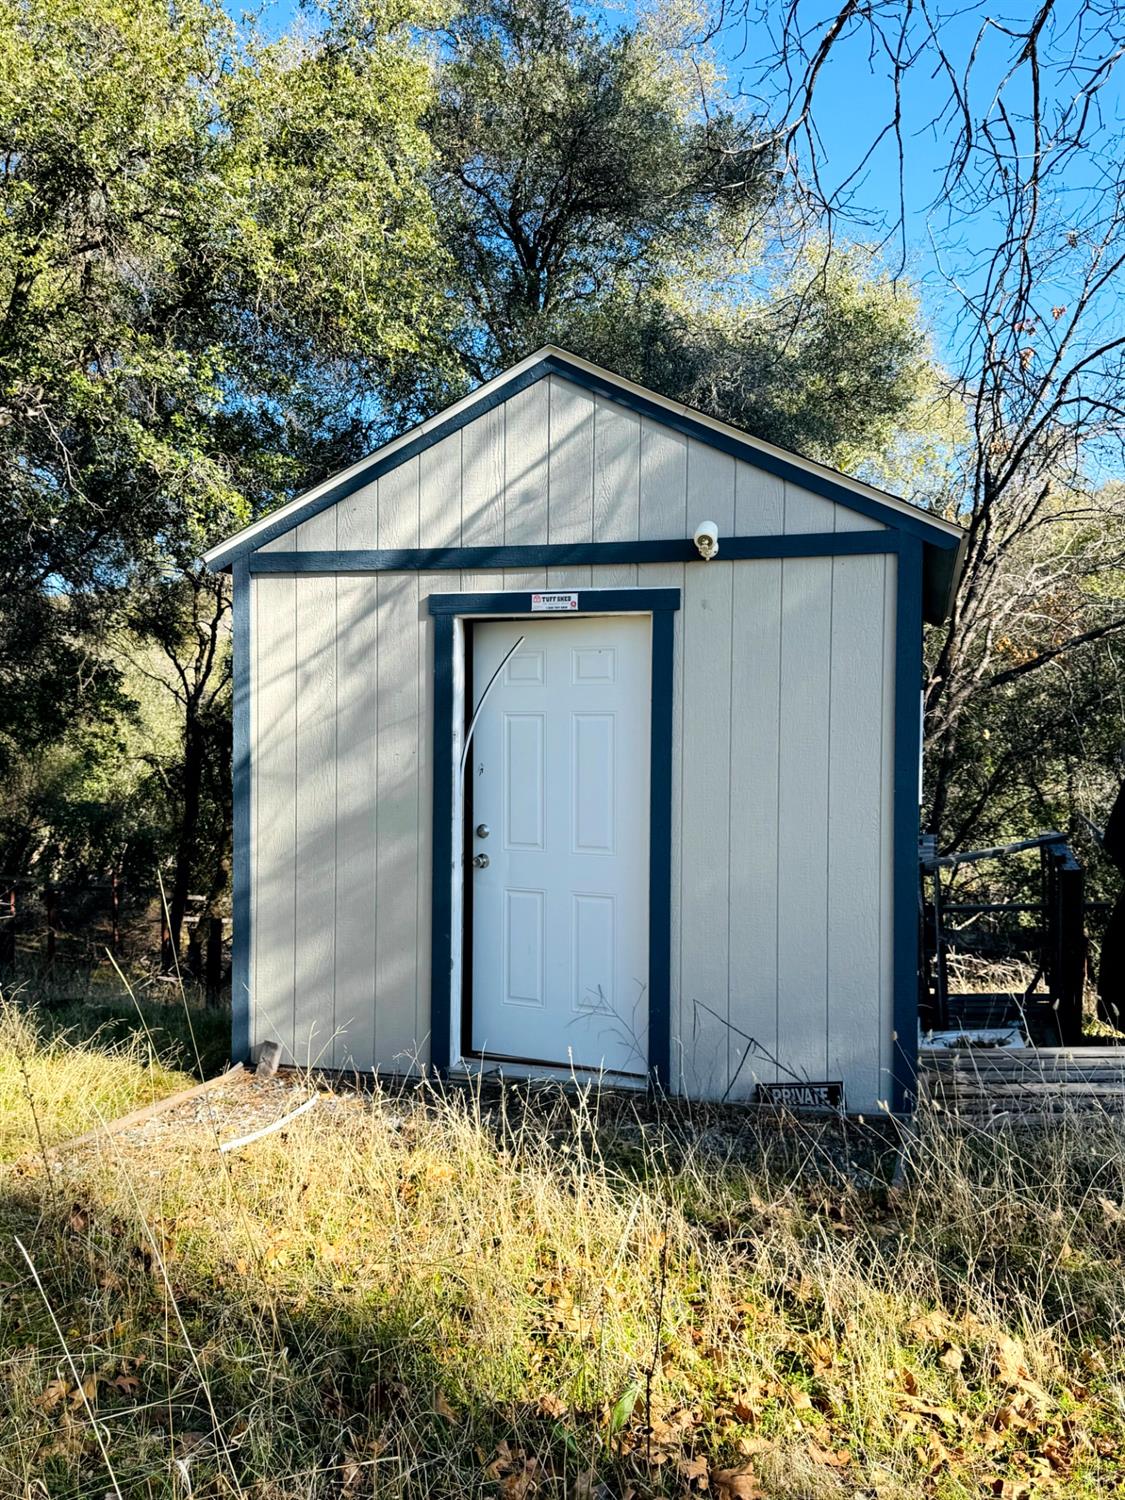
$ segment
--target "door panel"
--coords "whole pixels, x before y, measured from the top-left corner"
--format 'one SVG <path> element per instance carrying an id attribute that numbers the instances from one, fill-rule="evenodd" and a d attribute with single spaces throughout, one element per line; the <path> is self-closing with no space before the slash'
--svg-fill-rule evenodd
<path id="1" fill-rule="evenodd" d="M 487 836 L 472 835 L 469 856 L 487 855 L 487 865 L 467 867 L 472 884 L 472 1050 L 493 1056 L 642 1074 L 647 1069 L 648 857 L 651 626 L 648 617 L 607 617 L 482 622 L 473 627 L 473 703 L 477 705 L 500 662 L 521 634 L 526 639 L 502 671 L 477 722 L 465 780 L 472 827 L 487 825 Z"/>

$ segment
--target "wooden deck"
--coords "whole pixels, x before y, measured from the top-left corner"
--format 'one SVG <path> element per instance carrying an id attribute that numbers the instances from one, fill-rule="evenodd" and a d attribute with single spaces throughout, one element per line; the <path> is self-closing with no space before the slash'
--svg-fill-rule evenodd
<path id="1" fill-rule="evenodd" d="M 1029 1121 L 1072 1113 L 1125 1115 L 1125 1046 L 1082 1046 L 1015 1049 L 989 1048 L 953 1048 L 924 1052 L 919 1058 L 919 1097 L 922 1107 L 935 1107 L 961 1118 L 979 1120 L 1018 1117 Z"/>

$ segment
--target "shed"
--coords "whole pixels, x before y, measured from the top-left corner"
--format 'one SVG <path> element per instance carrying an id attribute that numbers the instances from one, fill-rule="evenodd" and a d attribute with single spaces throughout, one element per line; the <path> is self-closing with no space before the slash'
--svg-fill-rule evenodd
<path id="1" fill-rule="evenodd" d="M 207 564 L 234 572 L 234 905 L 233 1056 L 245 1059 L 272 1040 L 297 1064 L 358 1071 L 592 1077 L 702 1098 L 749 1099 L 763 1083 L 840 1083 L 848 1111 L 908 1107 L 915 1078 L 918 982 L 918 853 L 922 624 L 947 612 L 961 556 L 961 528 L 868 485 L 762 441 L 551 346 L 208 552 Z"/>

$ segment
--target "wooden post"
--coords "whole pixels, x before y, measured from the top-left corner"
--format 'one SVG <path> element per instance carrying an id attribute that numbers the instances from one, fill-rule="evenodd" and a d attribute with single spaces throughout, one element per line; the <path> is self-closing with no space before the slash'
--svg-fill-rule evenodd
<path id="1" fill-rule="evenodd" d="M 16 931 L 16 891 L 14 885 L 2 900 L 0 914 L 0 965 L 11 966 L 15 963 L 16 949 L 15 941 Z"/>
<path id="2" fill-rule="evenodd" d="M 1045 848 L 1043 854 L 1045 897 L 1044 963 L 1056 1016 L 1060 1042 L 1064 1046 L 1081 1046 L 1083 1039 L 1083 1007 L 1086 971 L 1087 946 L 1084 922 L 1084 870 L 1066 842 L 1058 842 Z"/>
<path id="3" fill-rule="evenodd" d="M 193 920 L 189 926 L 185 967 L 192 978 L 198 982 L 203 976 L 203 961 L 201 947 L 202 934 L 199 920 Z"/>
<path id="4" fill-rule="evenodd" d="M 1064 1046 L 1080 1046 L 1083 1039 L 1083 1007 L 1086 967 L 1086 940 L 1084 928 L 1084 871 L 1068 848 L 1065 859 L 1060 864 L 1058 876 L 1060 932 L 1060 1004 L 1059 1008 L 1060 1028 Z"/>
<path id="5" fill-rule="evenodd" d="M 211 1006 L 218 1006 L 222 980 L 223 920 L 219 917 L 211 917 L 208 921 L 207 939 L 205 958 L 205 981 L 207 1002 Z"/>
<path id="6" fill-rule="evenodd" d="M 116 958 L 120 953 L 120 906 L 121 902 L 120 887 L 116 871 L 111 873 L 110 887 L 111 929 L 111 952 Z"/>
<path id="7" fill-rule="evenodd" d="M 46 929 L 46 958 L 48 964 L 52 964 L 54 960 L 56 951 L 55 917 L 55 889 L 51 883 L 47 883 L 44 888 L 44 898 Z"/>
<path id="8" fill-rule="evenodd" d="M 166 909 L 161 900 L 160 917 L 160 963 L 161 973 L 166 975 L 176 973 L 176 956 L 173 950 Z"/>

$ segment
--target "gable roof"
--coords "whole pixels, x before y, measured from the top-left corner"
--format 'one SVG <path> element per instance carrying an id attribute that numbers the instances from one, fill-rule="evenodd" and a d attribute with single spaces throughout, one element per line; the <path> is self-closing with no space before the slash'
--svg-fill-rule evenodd
<path id="1" fill-rule="evenodd" d="M 223 541 L 204 554 L 203 561 L 210 569 L 221 570 L 377 479 L 527 387 L 551 375 L 557 375 L 692 438 L 920 540 L 923 545 L 924 612 L 928 620 L 942 620 L 948 612 L 959 574 L 965 539 L 964 529 L 876 487 L 755 437 L 735 427 L 686 406 L 557 347 L 545 346 L 440 412 Z"/>

